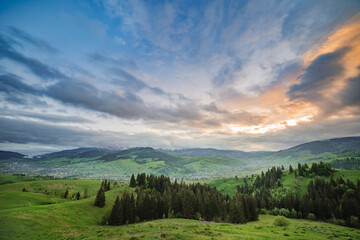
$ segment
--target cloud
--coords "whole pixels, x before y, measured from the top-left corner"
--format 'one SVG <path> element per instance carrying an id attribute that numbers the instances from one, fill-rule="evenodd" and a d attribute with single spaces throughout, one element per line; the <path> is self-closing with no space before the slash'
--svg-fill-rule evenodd
<path id="1" fill-rule="evenodd" d="M 47 51 L 51 53 L 55 53 L 59 51 L 58 50 L 45 41 L 41 39 L 35 37 L 26 32 L 14 27 L 9 27 L 9 28 L 11 35 L 23 42 L 26 42 L 38 48 L 39 49 Z"/>
<path id="2" fill-rule="evenodd" d="M 358 108 L 360 108 L 360 75 L 356 76 L 358 77 L 351 78 L 346 81 L 347 85 L 343 90 L 341 93 L 342 104 L 345 106 L 355 106 Z"/>
<path id="3" fill-rule="evenodd" d="M 166 94 L 162 89 L 155 87 L 151 87 L 147 84 L 146 83 L 127 72 L 119 68 L 113 68 L 112 71 L 116 74 L 116 78 L 113 81 L 114 84 L 122 86 L 122 88 L 126 89 L 129 91 L 139 91 L 143 89 L 147 89 L 151 91 L 153 93 L 157 95 L 166 95 Z"/>
<path id="4" fill-rule="evenodd" d="M 300 77 L 300 83 L 292 85 L 288 93 L 291 99 L 299 99 L 317 102 L 323 100 L 325 91 L 333 86 L 334 82 L 340 77 L 344 74 L 344 68 L 341 63 L 341 60 L 344 56 L 348 50 L 346 47 L 335 52 L 324 54 L 318 57 L 314 60 L 310 66 L 305 69 L 305 74 Z"/>
<path id="5" fill-rule="evenodd" d="M 22 82 L 18 76 L 11 74 L 2 74 L 4 75 L 0 75 L 0 91 L 10 94 L 15 94 L 15 93 L 19 94 L 23 94 L 23 93 L 27 94 L 38 95 L 41 93 L 37 90 L 26 84 Z"/>
<path id="6" fill-rule="evenodd" d="M 2 58 L 6 58 L 12 60 L 25 66 L 32 72 L 36 75 L 45 80 L 60 79 L 66 79 L 67 77 L 59 71 L 53 68 L 46 65 L 35 59 L 27 57 L 23 55 L 17 51 L 12 47 L 12 41 L 8 39 L 1 35 L 0 36 L 0 59 Z"/>
<path id="7" fill-rule="evenodd" d="M 53 114 L 46 112 L 42 112 L 40 113 L 36 112 L 32 112 L 21 110 L 10 109 L 2 108 L 4 109 L 0 109 L 3 117 L 17 118 L 21 117 L 22 118 L 29 118 L 33 120 L 39 120 L 50 123 L 56 123 L 54 124 L 61 123 L 92 123 L 94 122 L 90 120 L 83 117 L 76 116 L 72 115 L 67 115 Z"/>
<path id="8" fill-rule="evenodd" d="M 358 1 L 354 0 L 344 1 L 346 2 L 319 0 L 321 1 L 293 1 L 292 5 L 293 7 L 287 13 L 287 15 L 283 22 L 282 30 L 282 35 L 285 39 L 289 39 L 293 43 L 292 47 L 297 49 L 300 53 L 309 49 L 313 45 L 315 45 L 322 41 L 326 40 L 327 35 L 345 23 L 360 10 L 360 5 Z"/>
<path id="9" fill-rule="evenodd" d="M 216 85 L 214 86 L 219 86 L 232 84 L 235 80 L 235 73 L 240 71 L 242 66 L 241 61 L 240 59 L 236 59 L 230 64 L 225 64 L 218 73 L 217 76 L 211 81 Z"/>
<path id="10" fill-rule="evenodd" d="M 39 91 L 28 85 L 22 82 L 20 78 L 18 76 L 11 74 L 4 74 L 0 75 L 0 91 L 5 98 L 7 102 L 11 102 L 16 104 L 25 105 L 29 105 L 33 104 L 40 105 L 46 105 L 46 103 L 37 99 L 36 96 L 37 96 L 41 95 L 41 91 Z"/>

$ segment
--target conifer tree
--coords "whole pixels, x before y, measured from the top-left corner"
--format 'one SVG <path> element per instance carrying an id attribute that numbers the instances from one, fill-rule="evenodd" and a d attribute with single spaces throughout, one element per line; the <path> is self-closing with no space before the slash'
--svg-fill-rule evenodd
<path id="1" fill-rule="evenodd" d="M 64 195 L 64 198 L 67 198 L 69 194 L 69 190 L 67 189 Z"/>
<path id="2" fill-rule="evenodd" d="M 123 223 L 123 211 L 119 197 L 120 196 L 117 196 L 109 218 L 108 223 L 110 225 L 122 225 Z"/>
<path id="3" fill-rule="evenodd" d="M 101 208 L 105 206 L 105 194 L 103 188 L 103 186 L 101 186 L 101 188 L 99 190 L 95 200 L 95 204 L 94 202 L 95 206 L 96 206 Z"/>
<path id="4" fill-rule="evenodd" d="M 134 188 L 135 186 L 136 188 L 136 181 L 134 175 L 135 174 L 132 174 L 130 182 L 130 187 Z"/>
<path id="5" fill-rule="evenodd" d="M 77 192 L 76 199 L 79 200 L 80 198 L 80 192 Z"/>

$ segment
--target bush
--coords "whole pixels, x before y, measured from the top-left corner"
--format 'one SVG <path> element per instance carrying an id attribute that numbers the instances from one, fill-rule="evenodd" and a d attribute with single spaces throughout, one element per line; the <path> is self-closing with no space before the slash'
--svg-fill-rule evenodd
<path id="1" fill-rule="evenodd" d="M 315 214 L 311 213 L 308 214 L 308 219 L 312 221 L 316 221 L 316 217 Z"/>
<path id="2" fill-rule="evenodd" d="M 297 218 L 297 213 L 295 209 L 292 209 L 290 213 L 290 218 L 295 218 L 293 219 Z"/>
<path id="3" fill-rule="evenodd" d="M 288 226 L 290 225 L 290 221 L 284 217 L 283 216 L 279 216 L 281 217 L 276 218 L 273 223 L 275 226 Z"/>
<path id="4" fill-rule="evenodd" d="M 270 214 L 273 215 L 277 216 L 278 214 L 279 216 L 279 209 L 275 207 L 274 209 L 270 210 Z"/>
<path id="5" fill-rule="evenodd" d="M 288 218 L 290 217 L 290 211 L 288 209 L 282 208 L 279 210 L 279 215 L 284 216 Z"/>
<path id="6" fill-rule="evenodd" d="M 202 219 L 201 216 L 200 212 L 196 212 L 195 219 L 200 220 Z"/>
<path id="7" fill-rule="evenodd" d="M 352 227 L 359 228 L 360 225 L 359 224 L 358 217 L 352 216 L 350 218 L 350 226 Z"/>
<path id="8" fill-rule="evenodd" d="M 262 208 L 259 210 L 259 214 L 267 214 L 267 210 L 264 208 Z"/>

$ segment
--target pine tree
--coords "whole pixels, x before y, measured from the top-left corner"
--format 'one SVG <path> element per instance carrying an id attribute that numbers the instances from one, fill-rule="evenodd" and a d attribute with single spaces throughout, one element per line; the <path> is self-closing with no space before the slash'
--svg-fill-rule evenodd
<path id="1" fill-rule="evenodd" d="M 107 185 L 107 191 L 110 190 L 111 185 L 110 182 L 110 180 Z"/>
<path id="2" fill-rule="evenodd" d="M 232 223 L 245 223 L 246 221 L 244 210 L 243 202 L 239 193 L 235 193 L 235 194 L 231 200 L 230 205 L 230 210 L 229 214 L 230 220 Z"/>
<path id="3" fill-rule="evenodd" d="M 64 198 L 67 198 L 69 194 L 69 190 L 67 189 L 64 195 Z"/>
<path id="4" fill-rule="evenodd" d="M 95 200 L 95 204 L 94 202 L 95 206 L 96 206 L 101 208 L 105 206 L 105 194 L 103 190 L 103 185 L 99 190 Z"/>
<path id="5" fill-rule="evenodd" d="M 130 203 L 130 207 L 129 205 L 130 211 L 130 216 L 129 223 L 135 223 L 136 213 L 135 199 L 133 193 L 131 194 Z"/>
<path id="6" fill-rule="evenodd" d="M 290 164 L 289 168 L 289 172 L 292 173 L 293 173 L 293 168 Z"/>
<path id="7" fill-rule="evenodd" d="M 117 196 L 109 218 L 108 223 L 110 225 L 119 225 L 123 224 L 123 211 L 119 197 L 120 196 Z"/>
<path id="8" fill-rule="evenodd" d="M 132 187 L 132 188 L 136 187 L 136 183 L 135 179 L 134 174 L 132 174 L 130 182 L 130 187 Z"/>
<path id="9" fill-rule="evenodd" d="M 80 198 L 80 192 L 77 192 L 76 199 L 79 200 Z"/>

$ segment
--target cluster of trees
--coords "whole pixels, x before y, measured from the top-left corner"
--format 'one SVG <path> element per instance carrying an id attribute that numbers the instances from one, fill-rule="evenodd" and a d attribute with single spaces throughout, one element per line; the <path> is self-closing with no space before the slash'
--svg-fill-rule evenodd
<path id="1" fill-rule="evenodd" d="M 311 168 L 309 168 L 309 167 L 306 163 L 302 165 L 299 162 L 297 172 L 296 169 L 294 173 L 296 178 L 298 176 L 306 177 L 310 175 L 311 174 L 313 174 L 317 176 L 326 176 L 326 177 L 330 176 L 334 173 L 334 169 L 332 168 L 330 164 L 323 163 L 322 161 L 319 163 L 312 163 Z"/>
<path id="2" fill-rule="evenodd" d="M 360 153 L 354 153 L 355 157 L 348 157 L 345 159 L 339 159 L 331 162 L 331 165 L 336 168 L 348 170 L 360 170 Z"/>
<path id="3" fill-rule="evenodd" d="M 307 193 L 301 197 L 299 194 L 289 194 L 281 199 L 273 199 L 273 207 L 270 212 L 275 215 L 281 215 L 292 218 L 308 218 L 312 220 L 318 219 L 329 220 L 332 222 L 353 227 L 359 227 L 360 212 L 360 208 L 359 204 L 360 200 L 360 181 L 358 181 L 356 186 L 351 180 L 344 181 L 340 176 L 336 181 L 332 178 L 328 181 L 320 179 L 311 180 L 307 187 Z"/>
<path id="4" fill-rule="evenodd" d="M 105 196 L 105 192 L 109 190 L 110 190 L 110 181 L 104 180 L 103 180 L 101 184 L 101 186 L 97 194 L 94 205 L 101 208 L 105 206 L 105 200 L 106 202 Z"/>
<path id="5" fill-rule="evenodd" d="M 254 197 L 248 194 L 244 194 L 236 193 L 231 199 L 228 195 L 224 196 L 219 191 L 204 184 L 185 184 L 182 180 L 179 184 L 177 181 L 171 182 L 169 177 L 162 176 L 147 175 L 143 173 L 137 175 L 136 180 L 134 174 L 131 178 L 130 183 L 130 187 L 136 187 L 137 196 L 135 201 L 135 196 L 125 191 L 121 198 L 117 197 L 108 220 L 108 225 L 119 225 L 136 222 L 164 218 L 171 218 L 175 217 L 179 218 L 212 220 L 219 221 L 227 221 L 235 223 L 245 223 L 248 221 L 253 221 L 258 219 L 257 205 Z"/>
<path id="6" fill-rule="evenodd" d="M 279 166 L 278 168 L 273 167 L 266 172 L 266 173 L 262 172 L 260 177 L 258 174 L 254 180 L 252 184 L 248 184 L 247 178 L 244 178 L 244 185 L 237 185 L 237 192 L 244 194 L 252 194 L 257 190 L 262 189 L 262 193 L 269 189 L 274 188 L 275 186 L 279 187 L 282 186 L 281 182 L 281 178 L 283 174 L 282 170 Z M 268 191 L 267 191 L 269 196 L 270 192 Z"/>
<path id="7" fill-rule="evenodd" d="M 239 193 L 252 193 L 256 200 L 258 208 L 267 210 L 272 214 L 277 215 L 281 215 L 292 218 L 304 218 L 330 220 L 333 222 L 354 227 L 359 227 L 360 211 L 360 183 L 359 179 L 356 185 L 349 180 L 345 181 L 340 177 L 334 181 L 332 176 L 334 172 L 330 164 L 321 163 L 313 163 L 310 168 L 306 163 L 304 165 L 298 164 L 298 169 L 294 170 L 290 164 L 289 170 L 290 174 L 295 174 L 295 176 L 331 176 L 330 181 L 318 178 L 310 181 L 308 185 L 306 194 L 300 195 L 289 191 L 286 195 L 278 199 L 271 193 L 271 189 L 281 189 L 280 179 L 282 178 L 283 172 L 281 168 L 273 168 L 255 178 L 252 185 L 248 185 L 246 179 L 244 186 L 238 188 Z"/>

